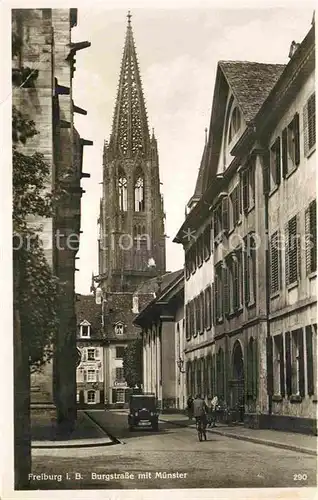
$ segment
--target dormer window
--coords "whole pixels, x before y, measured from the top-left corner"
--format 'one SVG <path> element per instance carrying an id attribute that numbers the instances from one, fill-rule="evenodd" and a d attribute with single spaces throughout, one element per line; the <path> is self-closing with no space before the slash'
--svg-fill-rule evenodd
<path id="1" fill-rule="evenodd" d="M 134 295 L 136 296 L 133 296 L 132 301 L 132 311 L 134 314 L 138 314 L 139 312 L 139 299 L 138 295 Z"/>
<path id="2" fill-rule="evenodd" d="M 231 142 L 234 137 L 238 132 L 240 130 L 241 124 L 241 115 L 239 110 L 238 107 L 235 107 L 232 112 L 229 129 L 228 139 L 228 143 L 232 143 Z"/>
<path id="3" fill-rule="evenodd" d="M 80 327 L 80 337 L 83 338 L 90 338 L 91 330 L 90 332 L 91 326 L 91 324 L 87 321 L 85 320 L 81 322 Z"/>
<path id="4" fill-rule="evenodd" d="M 123 323 L 119 322 L 115 325 L 114 331 L 115 329 L 115 334 L 118 335 L 123 335 L 124 331 L 124 327 Z"/>

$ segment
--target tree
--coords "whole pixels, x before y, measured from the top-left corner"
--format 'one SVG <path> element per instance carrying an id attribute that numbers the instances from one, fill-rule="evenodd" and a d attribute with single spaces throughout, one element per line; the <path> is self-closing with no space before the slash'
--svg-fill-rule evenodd
<path id="1" fill-rule="evenodd" d="M 30 218 L 50 217 L 53 213 L 55 194 L 45 192 L 47 180 L 50 172 L 42 154 L 36 153 L 30 156 L 26 155 L 17 148 L 19 142 L 23 144 L 36 133 L 33 122 L 27 119 L 14 106 L 12 125 L 14 146 L 13 148 L 13 247 L 15 256 L 14 263 L 18 268 L 19 306 L 21 330 L 21 334 L 27 343 L 28 348 L 31 371 L 37 370 L 52 357 L 52 342 L 58 326 L 58 282 L 46 260 L 40 237 L 40 227 L 31 228 Z"/>
<path id="2" fill-rule="evenodd" d="M 127 345 L 124 351 L 123 358 L 123 363 L 124 377 L 127 383 L 130 388 L 133 388 L 137 385 L 140 389 L 142 382 L 142 339 L 137 339 Z"/>

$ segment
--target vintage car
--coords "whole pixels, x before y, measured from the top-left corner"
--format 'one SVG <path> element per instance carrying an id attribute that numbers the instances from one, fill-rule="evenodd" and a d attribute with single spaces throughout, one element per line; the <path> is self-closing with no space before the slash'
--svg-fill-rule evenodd
<path id="1" fill-rule="evenodd" d="M 158 430 L 158 424 L 159 412 L 157 408 L 157 403 L 156 398 L 154 394 L 133 394 L 130 398 L 130 403 L 128 419 L 129 430 L 132 431 L 136 427 L 152 427 L 153 430 Z"/>

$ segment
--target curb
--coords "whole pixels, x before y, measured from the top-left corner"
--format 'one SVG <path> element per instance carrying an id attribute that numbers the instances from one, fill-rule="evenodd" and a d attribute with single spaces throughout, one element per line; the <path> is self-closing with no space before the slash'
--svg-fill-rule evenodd
<path id="1" fill-rule="evenodd" d="M 126 444 L 111 434 L 103 427 L 90 415 L 84 411 L 84 414 L 90 419 L 93 424 L 103 432 L 106 433 L 111 441 L 109 444 L 111 445 L 120 444 Z"/>
<path id="2" fill-rule="evenodd" d="M 312 449 L 306 448 L 301 447 L 296 445 L 291 445 L 274 441 L 267 440 L 259 438 L 247 436 L 243 436 L 238 434 L 224 432 L 220 430 L 207 429 L 208 432 L 227 437 L 235 439 L 240 440 L 251 442 L 256 444 L 260 444 L 268 446 L 273 447 L 284 449 L 314 456 L 317 456 L 317 451 Z M 186 428 L 184 427 L 193 428 L 195 427 L 191 425 L 181 424 L 172 421 L 160 419 L 161 421 L 175 425 L 179 427 Z"/>
<path id="3" fill-rule="evenodd" d="M 101 427 L 85 412 L 83 412 L 85 416 L 90 420 L 92 424 L 105 434 L 107 434 L 107 438 L 95 438 L 82 440 L 82 439 L 75 440 L 69 441 L 34 441 L 30 444 L 32 449 L 48 449 L 71 448 L 84 448 L 93 447 L 108 446 L 112 445 L 117 444 L 115 440 Z"/>

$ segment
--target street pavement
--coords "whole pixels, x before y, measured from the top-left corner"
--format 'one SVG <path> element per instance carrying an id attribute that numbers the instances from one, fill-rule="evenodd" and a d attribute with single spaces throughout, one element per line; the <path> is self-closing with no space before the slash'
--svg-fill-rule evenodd
<path id="1" fill-rule="evenodd" d="M 118 410 L 106 411 L 93 410 L 88 412 L 95 422 L 119 440 L 121 443 L 103 447 L 47 449 L 34 449 L 32 453 L 32 473 L 39 476 L 31 481 L 31 489 L 117 489 L 212 488 L 223 488 L 312 487 L 316 486 L 316 457 L 304 454 L 234 439 L 209 432 L 207 441 L 199 442 L 195 429 L 188 427 L 179 427 L 168 421 L 160 422 L 159 432 L 143 429 L 130 432 L 127 425 L 127 412 Z"/>

